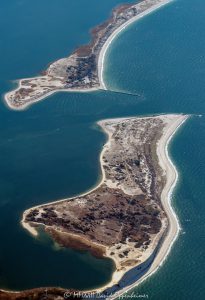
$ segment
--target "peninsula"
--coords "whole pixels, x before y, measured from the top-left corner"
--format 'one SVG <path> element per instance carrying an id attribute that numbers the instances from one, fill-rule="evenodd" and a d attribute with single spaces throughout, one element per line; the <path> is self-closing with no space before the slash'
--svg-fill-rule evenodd
<path id="1" fill-rule="evenodd" d="M 116 267 L 111 282 L 97 291 L 105 293 L 111 293 L 122 290 L 124 292 L 135 284 L 145 276 L 157 268 L 168 252 L 170 247 L 177 235 L 179 228 L 177 219 L 169 203 L 169 194 L 177 180 L 177 173 L 168 156 L 167 147 L 171 138 L 178 128 L 189 116 L 178 114 L 168 114 L 155 116 L 114 119 L 99 121 L 98 125 L 108 134 L 108 140 L 101 153 L 100 160 L 102 172 L 101 182 L 97 186 L 87 193 L 71 198 L 40 205 L 26 210 L 23 215 L 22 224 L 31 234 L 38 235 L 38 227 L 42 228 L 58 243 L 63 246 L 81 250 L 87 250 L 97 257 L 108 257 L 114 260 Z"/>
<path id="2" fill-rule="evenodd" d="M 103 66 L 105 54 L 109 45 L 119 32 L 121 32 L 126 26 L 150 13 L 164 5 L 172 1 L 173 0 L 144 0 L 133 4 L 126 4 L 119 6 L 113 10 L 111 17 L 106 21 L 92 30 L 92 38 L 90 44 L 81 46 L 77 49 L 68 57 L 60 59 L 50 64 L 48 68 L 40 76 L 32 78 L 22 79 L 18 81 L 18 86 L 16 89 L 5 94 L 5 100 L 8 106 L 13 109 L 23 109 L 35 102 L 39 101 L 58 91 L 66 91 L 70 92 L 75 91 L 80 92 L 93 91 L 99 89 L 107 89 L 103 80 Z"/>

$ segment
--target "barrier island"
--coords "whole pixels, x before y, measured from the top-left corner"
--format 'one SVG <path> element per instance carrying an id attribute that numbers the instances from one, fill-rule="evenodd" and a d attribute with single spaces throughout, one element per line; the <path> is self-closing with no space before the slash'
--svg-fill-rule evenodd
<path id="1" fill-rule="evenodd" d="M 41 100 L 58 91 L 79 92 L 87 92 L 102 89 L 106 90 L 106 86 L 103 80 L 103 71 L 104 59 L 107 49 L 115 37 L 125 28 L 130 24 L 173 0 L 144 0 L 133 4 L 127 4 L 121 5 L 114 9 L 110 18 L 102 24 L 96 27 L 91 31 L 92 37 L 91 42 L 87 45 L 83 45 L 77 49 L 69 56 L 58 60 L 50 64 L 48 68 L 43 72 L 41 76 L 30 78 L 25 78 L 18 81 L 18 86 L 16 89 L 5 94 L 5 101 L 8 106 L 13 109 L 24 109 L 33 103 Z"/>
<path id="2" fill-rule="evenodd" d="M 105 293 L 111 293 L 129 288 L 134 285 L 146 274 L 156 269 L 167 254 L 170 247 L 177 235 L 179 229 L 176 217 L 170 205 L 169 198 L 170 191 L 176 182 L 177 174 L 167 154 L 167 145 L 179 126 L 186 120 L 188 116 L 179 114 L 129 118 L 104 120 L 97 123 L 108 134 L 108 140 L 103 148 L 100 158 L 102 173 L 102 180 L 97 186 L 87 193 L 75 197 L 37 206 L 26 210 L 23 215 L 22 224 L 31 234 L 38 235 L 39 226 L 44 229 L 55 241 L 64 247 L 69 247 L 80 250 L 86 250 L 98 257 L 108 257 L 114 260 L 116 267 L 111 282 L 98 290 Z"/>

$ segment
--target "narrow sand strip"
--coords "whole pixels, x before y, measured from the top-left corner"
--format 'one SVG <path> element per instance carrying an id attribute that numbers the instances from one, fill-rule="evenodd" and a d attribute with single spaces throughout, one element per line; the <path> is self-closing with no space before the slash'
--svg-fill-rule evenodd
<path id="1" fill-rule="evenodd" d="M 174 122 L 170 127 L 163 135 L 159 141 L 157 149 L 157 153 L 159 160 L 160 165 L 165 172 L 167 177 L 167 181 L 161 195 L 161 201 L 169 220 L 169 229 L 167 234 L 151 266 L 145 274 L 138 280 L 133 284 L 129 285 L 117 292 L 113 295 L 108 298 L 111 299 L 115 299 L 131 290 L 136 287 L 145 280 L 156 272 L 159 268 L 164 262 L 169 254 L 174 243 L 178 237 L 180 229 L 179 221 L 175 212 L 171 204 L 171 200 L 173 191 L 176 185 L 178 178 L 178 173 L 176 168 L 171 160 L 169 156 L 168 149 L 170 143 L 174 135 L 183 123 L 188 119 L 189 115 L 181 115 L 181 117 Z"/>
<path id="2" fill-rule="evenodd" d="M 86 93 L 93 92 L 99 90 L 96 88 L 92 88 L 84 90 L 76 89 L 57 89 L 53 91 L 46 93 L 46 95 L 39 97 L 31 102 L 28 102 L 24 104 L 19 107 L 15 107 L 15 110 L 22 111 L 26 110 L 27 109 L 34 103 L 36 103 L 55 94 L 59 92 L 77 93 Z M 11 92 L 7 92 L 9 93 L 4 94 L 3 98 L 4 102 L 9 109 L 13 110 L 14 108 L 10 103 L 10 102 L 8 99 L 8 97 Z M 22 85 L 22 83 L 21 82 L 26 79 L 20 79 L 18 82 L 18 86 L 15 90 L 11 91 L 14 92 L 18 90 Z M 28 79 L 34 79 L 32 78 L 25 78 Z M 36 76 L 35 78 L 37 78 Z"/>

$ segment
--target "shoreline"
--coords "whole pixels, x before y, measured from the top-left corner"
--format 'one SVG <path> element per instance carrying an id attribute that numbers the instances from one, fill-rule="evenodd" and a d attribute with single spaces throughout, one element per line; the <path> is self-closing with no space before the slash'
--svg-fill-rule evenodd
<path id="1" fill-rule="evenodd" d="M 3 98 L 8 108 L 16 110 L 25 110 L 31 105 L 44 99 L 56 93 L 61 92 L 88 92 L 102 90 L 108 90 L 104 81 L 104 68 L 106 52 L 113 41 L 118 35 L 121 32 L 133 23 L 146 16 L 166 5 L 170 3 L 175 0 L 153 0 L 153 2 L 149 0 L 144 0 L 131 6 L 140 10 L 141 6 L 146 5 L 151 3 L 152 6 L 147 8 L 135 16 L 132 16 L 131 18 L 114 30 L 104 43 L 98 54 L 96 61 L 96 69 L 97 77 L 99 82 L 95 86 L 91 87 L 81 87 L 77 88 L 73 87 L 64 88 L 64 87 L 60 88 L 56 87 L 54 90 L 46 92 L 45 94 L 40 96 L 36 96 L 36 99 L 26 100 L 24 104 L 20 103 L 19 105 L 14 105 L 11 100 L 13 96 L 21 89 L 25 89 L 25 86 L 21 83 L 25 80 L 29 81 L 34 80 L 48 79 L 48 74 L 41 76 L 32 77 L 28 78 L 24 78 L 16 80 L 18 84 L 17 88 L 4 94 Z M 60 59 L 50 64 L 46 72 L 49 72 L 50 67 L 61 60 L 71 58 L 72 54 L 66 58 Z M 39 86 L 38 92 L 41 92 L 41 88 Z M 89 45 L 92 44 L 92 39 Z M 96 45 L 94 43 L 93 47 Z"/>
<path id="2" fill-rule="evenodd" d="M 167 257 L 176 239 L 177 239 L 180 228 L 178 219 L 171 204 L 171 196 L 178 179 L 178 174 L 176 168 L 169 157 L 168 148 L 170 142 L 177 131 L 187 119 L 188 115 L 179 114 L 177 119 L 172 123 L 170 128 L 165 127 L 161 138 L 159 139 L 157 147 L 157 154 L 161 168 L 167 172 L 167 181 L 162 191 L 161 198 L 161 203 L 169 221 L 168 228 L 168 232 L 160 239 L 148 258 L 143 263 L 150 259 L 151 256 L 154 255 L 153 261 L 151 263 L 151 267 L 133 284 L 129 285 L 121 290 L 120 293 L 110 298 L 114 299 L 135 287 L 158 270 Z M 103 123 L 107 121 L 116 121 L 135 118 L 134 116 L 129 118 L 123 118 L 109 119 L 98 121 L 97 124 L 101 127 L 108 138 L 100 154 L 101 177 L 97 185 L 84 193 L 77 196 L 50 202 L 35 206 L 24 211 L 22 220 L 21 221 L 22 226 L 31 234 L 36 237 L 38 235 L 38 231 L 27 223 L 25 221 L 26 215 L 32 210 L 36 208 L 40 208 L 48 205 L 62 202 L 77 198 L 77 197 L 89 194 L 103 184 L 105 179 L 105 171 L 103 167 L 103 157 L 104 153 L 111 143 L 112 133 L 106 129 Z M 116 269 L 112 275 L 112 280 L 103 286 L 86 292 L 103 292 L 115 286 L 128 271 L 123 274 L 117 274 Z M 159 246 L 159 250 L 154 254 L 157 246 Z M 138 117 L 141 118 L 151 118 L 151 115 L 146 117 Z M 45 228 L 49 227 L 45 225 Z M 135 268 L 134 266 L 131 270 Z"/>
<path id="3" fill-rule="evenodd" d="M 159 249 L 151 262 L 151 267 L 149 267 L 145 274 L 144 274 L 133 284 L 129 285 L 124 288 L 119 292 L 114 293 L 111 297 L 108 296 L 109 299 L 116 299 L 121 295 L 131 290 L 136 287 L 156 272 L 157 272 L 169 255 L 173 245 L 179 235 L 180 228 L 179 221 L 173 207 L 171 203 L 171 197 L 174 189 L 178 180 L 178 172 L 169 155 L 169 150 L 168 150 L 170 143 L 178 130 L 186 121 L 191 115 L 186 115 L 180 114 L 177 116 L 181 116 L 180 121 L 178 118 L 172 125 L 162 136 L 158 143 L 157 150 L 158 156 L 163 157 L 163 163 L 159 164 L 167 169 L 172 172 L 171 176 L 167 176 L 167 182 L 163 189 L 162 194 L 162 203 L 165 210 L 169 218 L 169 222 L 168 231 L 165 236 L 162 241 L 160 241 Z M 102 184 L 105 178 L 105 174 L 104 169 L 102 165 L 102 158 L 105 151 L 111 140 L 111 133 L 103 128 L 101 124 L 107 120 L 113 120 L 117 121 L 135 118 L 136 117 L 123 117 L 125 118 L 108 119 L 102 120 L 97 122 L 101 127 L 108 138 L 100 154 L 100 162 L 102 173 L 101 177 L 98 184 L 88 191 L 82 195 L 85 195 L 96 189 Z M 87 291 L 82 291 L 86 293 L 100 292 L 103 293 L 108 288 L 112 287 L 115 282 L 113 282 L 114 273 L 113 272 L 112 280 L 108 283 L 101 287 Z M 24 222 L 24 217 L 26 212 L 34 208 L 32 207 L 24 212 L 22 221 L 21 222 L 22 226 L 29 231 L 32 235 L 36 236 L 37 231 L 35 229 L 32 233 L 32 227 L 28 226 L 28 228 Z M 51 204 L 60 202 L 78 197 L 79 196 L 68 198 L 60 200 L 50 202 Z M 20 293 L 20 291 L 12 291 L 8 290 L 0 289 L 0 291 L 16 294 Z M 50 203 L 45 203 L 35 207 L 41 207 Z M 174 229 L 169 227 L 173 227 L 172 220 L 174 223 Z M 147 116 L 148 119 L 152 116 Z M 166 210 L 168 207 L 168 213 Z M 144 117 L 138 117 L 141 118 L 146 118 Z"/>
<path id="4" fill-rule="evenodd" d="M 111 140 L 111 136 L 112 134 L 104 127 L 99 124 L 102 123 L 108 120 L 111 121 L 111 120 L 118 121 L 129 119 L 133 119 L 137 117 L 120 117 L 118 118 L 110 118 L 97 121 L 97 122 L 94 123 L 97 124 L 103 133 L 106 135 L 107 139 L 106 143 L 104 145 L 99 157 L 101 176 L 99 182 L 91 188 L 84 192 L 85 193 L 78 194 L 72 197 L 64 198 L 60 200 L 56 200 L 34 206 L 27 209 L 23 212 L 23 217 L 21 221 L 22 227 L 29 231 L 31 235 L 36 236 L 38 236 L 38 232 L 32 227 L 27 224 L 26 225 L 25 218 L 26 214 L 30 212 L 30 211 L 34 209 L 43 207 L 46 205 L 50 205 L 67 201 L 68 200 L 74 199 L 80 197 L 78 196 L 83 196 L 87 195 L 102 185 L 105 179 L 105 171 L 103 167 L 103 156 L 107 148 L 110 144 Z M 146 117 L 140 116 L 136 118 L 150 118 L 156 115 L 151 115 Z M 163 116 L 165 114 L 159 114 Z"/>
<path id="5" fill-rule="evenodd" d="M 142 283 L 156 272 L 157 272 L 164 263 L 168 257 L 176 240 L 178 239 L 181 228 L 180 225 L 179 220 L 174 209 L 172 205 L 172 195 L 178 181 L 178 176 L 179 178 L 178 172 L 176 167 L 172 161 L 169 155 L 169 150 L 168 150 L 170 143 L 180 127 L 186 122 L 190 115 L 184 115 L 184 117 L 173 129 L 166 139 L 166 137 L 162 139 L 161 143 L 158 144 L 157 150 L 158 154 L 162 151 L 162 155 L 164 162 L 164 166 L 169 168 L 172 173 L 172 177 L 167 178 L 167 182 L 162 192 L 162 204 L 168 217 L 169 221 L 168 231 L 163 240 L 159 250 L 156 254 L 150 267 L 146 273 L 134 283 L 122 289 L 118 292 L 115 292 L 113 296 L 109 297 L 108 295 L 108 299 L 115 299 L 131 290 L 135 288 Z M 159 144 L 162 144 L 160 150 Z M 161 168 L 162 166 L 160 162 Z"/>
<path id="6" fill-rule="evenodd" d="M 92 88 L 84 90 L 76 89 L 57 89 L 53 91 L 51 91 L 44 96 L 42 96 L 35 100 L 29 103 L 26 103 L 22 105 L 19 107 L 13 107 L 10 103 L 8 99 L 8 94 L 9 96 L 10 92 L 5 93 L 3 96 L 3 100 L 7 107 L 8 108 L 11 110 L 19 111 L 23 111 L 28 110 L 31 105 L 49 97 L 59 92 L 76 93 L 87 93 L 94 92 L 100 90 L 97 88 Z M 36 77 L 26 78 L 20 79 L 16 81 L 18 84 L 17 88 L 12 91 L 13 92 L 17 91 L 22 85 L 21 84 L 22 81 L 26 79 L 34 79 L 39 78 L 38 76 Z"/>
<path id="7" fill-rule="evenodd" d="M 111 44 L 118 35 L 130 25 L 135 22 L 136 22 L 140 19 L 148 15 L 166 5 L 174 1 L 175 0 L 165 0 L 161 2 L 154 5 L 148 9 L 136 16 L 132 18 L 123 24 L 110 35 L 105 43 L 102 48 L 99 55 L 98 62 L 98 75 L 101 89 L 107 90 L 107 88 L 103 78 L 104 76 L 103 74 L 104 70 L 104 66 L 106 53 Z M 136 5 L 141 3 L 140 2 L 136 4 Z"/>
<path id="8" fill-rule="evenodd" d="M 52 201 L 47 203 L 40 204 L 30 208 L 24 211 L 22 220 L 21 221 L 22 226 L 32 234 L 30 235 L 37 236 L 38 236 L 38 232 L 35 229 L 25 222 L 25 217 L 27 213 L 36 208 L 40 208 L 46 205 L 49 205 L 63 202 L 69 200 L 74 199 L 80 196 L 84 196 L 90 193 L 95 190 L 102 185 L 105 179 L 105 171 L 103 167 L 103 156 L 107 146 L 108 146 L 110 142 L 110 138 L 111 134 L 108 131 L 104 130 L 102 131 L 105 133 L 108 138 L 107 142 L 104 145 L 99 158 L 100 164 L 101 176 L 99 182 L 93 187 L 87 191 L 83 193 L 77 195 L 73 197 L 66 198 L 59 200 Z M 99 127 L 100 126 L 99 124 L 100 120 L 96 123 Z"/>

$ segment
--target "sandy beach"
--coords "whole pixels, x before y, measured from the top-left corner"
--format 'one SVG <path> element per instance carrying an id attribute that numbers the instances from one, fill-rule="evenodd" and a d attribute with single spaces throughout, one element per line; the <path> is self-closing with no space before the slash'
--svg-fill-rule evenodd
<path id="1" fill-rule="evenodd" d="M 100 88 L 106 90 L 106 85 L 104 81 L 104 66 L 106 53 L 109 47 L 115 38 L 125 29 L 130 25 L 135 22 L 148 15 L 165 5 L 173 1 L 174 0 L 159 0 L 159 3 L 158 3 L 154 5 L 150 8 L 134 17 L 123 24 L 116 30 L 111 34 L 103 46 L 100 52 L 100 54 L 98 60 L 98 73 L 100 85 Z M 140 2 L 140 4 L 136 4 L 136 7 L 141 4 Z M 146 4 L 146 1 L 142 1 L 145 2 Z"/>
<path id="2" fill-rule="evenodd" d="M 53 90 L 49 91 L 49 89 L 45 92 L 43 87 L 39 86 L 37 91 L 35 97 L 31 96 L 31 100 L 26 99 L 25 103 L 20 103 L 20 105 L 13 105 L 12 100 L 11 102 L 12 96 L 16 94 L 21 90 L 25 88 L 24 84 L 21 83 L 26 80 L 29 81 L 33 80 L 35 84 L 36 80 L 41 81 L 47 80 L 49 87 L 51 78 L 47 75 L 43 76 L 38 76 L 29 78 L 25 78 L 18 80 L 18 87 L 12 91 L 9 92 L 4 95 L 4 100 L 8 108 L 18 110 L 24 110 L 32 104 L 40 101 L 58 92 L 90 92 L 95 91 L 100 89 L 103 90 L 107 90 L 106 85 L 104 79 L 104 71 L 105 56 L 108 49 L 113 40 L 117 37 L 120 32 L 129 26 L 129 25 L 155 11 L 165 5 L 169 3 L 174 0 L 155 0 L 151 1 L 149 0 L 145 0 L 140 2 L 133 6 L 140 12 L 136 16 L 131 18 L 116 29 L 107 39 L 100 50 L 99 55 L 97 58 L 97 71 L 99 84 L 94 87 L 85 87 L 73 88 L 75 87 L 68 88 L 64 88 L 62 82 L 60 82 L 59 78 L 56 78 L 57 81 L 55 82 L 56 86 Z M 61 59 L 53 63 L 55 63 L 64 59 Z M 39 93 L 43 93 L 43 95 L 38 95 Z M 152 7 L 149 7 L 151 3 Z M 53 65 L 51 64 L 49 68 Z M 148 7 L 145 6 L 148 5 Z"/>
<path id="3" fill-rule="evenodd" d="M 92 88 L 84 90 L 76 89 L 57 89 L 53 91 L 48 92 L 45 96 L 42 96 L 38 98 L 34 101 L 25 103 L 25 104 L 18 107 L 15 107 L 11 105 L 9 100 L 8 97 L 11 92 L 10 92 L 6 93 L 3 97 L 3 99 L 5 103 L 8 108 L 13 110 L 14 109 L 20 111 L 26 110 L 27 109 L 34 103 L 36 103 L 57 93 L 60 92 L 66 92 L 70 93 L 75 92 L 73 93 L 82 92 L 93 92 L 97 90 L 99 90 L 95 88 Z M 22 81 L 26 79 L 32 80 L 30 79 L 35 79 L 38 77 L 34 77 L 32 78 L 24 78 L 17 81 L 18 85 L 18 87 L 14 90 L 12 92 L 13 93 L 22 87 Z"/>
<path id="4" fill-rule="evenodd" d="M 41 205 L 38 205 L 34 207 L 27 209 L 29 210 L 24 211 L 23 216 L 21 222 L 22 226 L 27 230 L 34 236 L 38 236 L 38 232 L 35 228 L 31 227 L 28 223 L 25 222 L 25 216 L 32 210 L 36 208 L 40 208 L 46 205 L 48 205 L 63 202 L 68 200 L 77 198 L 79 195 L 77 195 L 74 197 L 61 199 L 61 200 L 52 201 L 48 203 L 45 203 Z M 100 186 L 101 186 L 105 179 L 105 171 L 103 167 L 103 157 L 104 153 L 109 146 L 110 144 L 111 135 L 109 131 L 104 130 L 108 137 L 108 141 L 107 142 L 104 146 L 102 152 L 101 150 L 100 159 L 101 177 L 99 183 L 91 189 L 82 194 L 80 194 L 80 196 L 83 196 L 88 194 L 95 190 Z M 96 123 L 99 125 L 100 122 Z"/>
<path id="5" fill-rule="evenodd" d="M 166 174 L 167 178 L 167 181 L 161 195 L 161 201 L 164 209 L 168 217 L 169 221 L 169 226 L 168 231 L 160 248 L 155 257 L 153 262 L 147 272 L 138 280 L 134 284 L 128 285 L 124 288 L 120 290 L 115 292 L 109 299 L 115 299 L 138 286 L 141 283 L 156 272 L 162 265 L 166 259 L 169 254 L 174 243 L 178 237 L 180 230 L 180 226 L 179 221 L 171 203 L 172 194 L 177 182 L 178 178 L 178 173 L 176 168 L 171 160 L 169 156 L 168 149 L 170 143 L 175 134 L 183 123 L 190 117 L 187 115 L 181 115 L 164 133 L 162 137 L 159 141 L 157 149 L 157 153 L 159 160 L 160 165 Z"/>
<path id="6" fill-rule="evenodd" d="M 155 245 L 150 252 L 150 256 L 154 255 L 153 261 L 145 274 L 138 279 L 135 283 L 130 285 L 128 283 L 125 288 L 119 290 L 116 296 L 112 296 L 113 299 L 122 294 L 133 288 L 154 273 L 161 265 L 166 258 L 171 249 L 172 246 L 178 235 L 180 229 L 178 220 L 176 215 L 171 205 L 171 198 L 172 192 L 176 184 L 178 176 L 177 170 L 171 161 L 168 154 L 168 146 L 171 140 L 175 133 L 181 125 L 185 122 L 188 117 L 187 115 L 177 115 L 178 117 L 174 119 L 171 123 L 169 122 L 168 126 L 165 126 L 164 131 L 162 136 L 158 142 L 157 149 L 157 155 L 159 159 L 159 163 L 166 176 L 167 181 L 162 192 L 161 196 L 161 200 L 164 210 L 168 217 L 169 222 L 169 226 L 168 231 L 165 237 L 163 237 L 162 244 L 160 241 L 160 247 L 156 254 L 152 254 L 154 253 L 159 242 L 157 239 Z M 108 120 L 104 120 L 98 122 L 98 123 L 106 133 L 108 137 L 108 141 L 104 146 L 102 151 L 100 155 L 101 175 L 101 179 L 99 183 L 93 188 L 80 196 L 88 194 L 95 190 L 104 183 L 105 179 L 105 171 L 103 167 L 103 157 L 104 153 L 111 143 L 112 135 L 110 131 L 105 130 L 104 122 Z M 77 197 L 68 198 L 47 203 L 37 206 L 31 208 L 25 211 L 21 222 L 23 227 L 31 233 L 32 235 L 37 236 L 38 232 L 35 228 L 29 225 L 25 220 L 26 215 L 35 208 L 40 208 L 46 205 L 48 205 L 62 202 L 77 198 Z M 112 280 L 104 286 L 96 290 L 99 292 L 102 292 L 109 288 L 111 288 L 119 282 L 124 275 L 124 273 L 115 271 L 112 276 Z M 133 118 L 120 118 L 118 119 L 113 119 L 113 121 L 118 122 L 122 120 L 131 119 Z M 145 256 L 145 261 L 150 259 Z M 169 115 L 166 115 L 165 120 Z M 174 115 L 170 115 L 171 117 Z"/>

